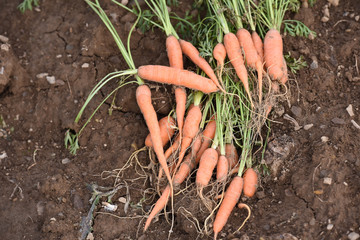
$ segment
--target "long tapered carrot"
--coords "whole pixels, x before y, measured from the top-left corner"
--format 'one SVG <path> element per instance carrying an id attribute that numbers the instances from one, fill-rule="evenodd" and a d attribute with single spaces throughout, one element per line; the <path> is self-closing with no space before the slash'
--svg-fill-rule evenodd
<path id="1" fill-rule="evenodd" d="M 183 86 L 188 88 L 198 90 L 204 93 L 209 93 L 216 92 L 220 89 L 213 83 L 211 79 L 201 76 L 195 73 L 190 71 L 163 66 L 157 65 L 146 65 L 138 67 L 137 73 L 139 77 L 147 80 L 162 83 L 171 84 L 179 86 Z"/>
<path id="2" fill-rule="evenodd" d="M 247 71 L 245 66 L 239 41 L 235 34 L 234 34 L 230 32 L 224 35 L 224 45 L 226 49 L 227 55 L 237 74 L 237 75 L 243 84 L 246 92 L 249 97 L 250 101 L 252 101 L 251 98 L 249 86 L 248 77 Z"/>
<path id="3" fill-rule="evenodd" d="M 270 29 L 266 34 L 264 40 L 264 55 L 265 65 L 267 69 L 268 73 L 273 80 L 277 80 L 279 81 L 284 77 L 286 65 L 286 63 L 284 67 L 283 56 L 283 43 L 282 38 L 279 31 L 275 29 Z"/>
<path id="4" fill-rule="evenodd" d="M 162 146 L 164 147 L 171 139 L 175 132 L 175 126 L 176 124 L 174 119 L 170 116 L 166 116 L 159 120 L 160 133 L 162 141 Z M 153 147 L 151 136 L 149 133 L 145 140 L 145 145 L 148 147 Z"/>
<path id="5" fill-rule="evenodd" d="M 185 112 L 186 108 L 186 104 L 187 96 L 185 88 L 179 87 L 175 89 L 176 110 L 176 117 L 178 125 L 180 140 L 182 137 L 182 133 L 183 129 Z"/>
<path id="6" fill-rule="evenodd" d="M 218 159 L 218 152 L 213 148 L 207 148 L 202 155 L 199 163 L 199 167 L 196 176 L 196 185 L 201 188 L 207 186 L 211 178 L 214 169 L 215 169 Z"/>
<path id="7" fill-rule="evenodd" d="M 223 89 L 220 84 L 213 70 L 209 64 L 205 59 L 201 57 L 199 52 L 194 45 L 189 42 L 180 39 L 179 42 L 183 53 L 191 59 L 191 61 L 204 71 L 217 87 L 223 91 Z"/>
<path id="8" fill-rule="evenodd" d="M 143 115 L 151 136 L 152 141 L 154 150 L 157 156 L 159 162 L 165 173 L 170 185 L 172 191 L 172 183 L 170 174 L 169 170 L 162 145 L 162 141 L 160 133 L 160 129 L 156 113 L 151 101 L 151 92 L 148 86 L 144 85 L 140 85 L 136 91 L 136 99 L 139 107 Z"/>
<path id="9" fill-rule="evenodd" d="M 214 239 L 216 239 L 218 234 L 222 229 L 225 225 L 232 211 L 239 199 L 240 198 L 243 186 L 243 180 L 240 176 L 236 176 L 231 182 L 226 191 L 224 198 L 216 215 L 215 220 L 213 224 L 214 235 Z"/>
<path id="10" fill-rule="evenodd" d="M 250 168 L 246 170 L 243 176 L 244 182 L 244 187 L 243 191 L 245 196 L 250 197 L 251 197 L 255 194 L 257 186 L 258 181 L 258 177 L 256 172 L 251 168 Z"/>
<path id="11" fill-rule="evenodd" d="M 203 153 L 211 144 L 211 143 L 214 138 L 216 130 L 216 123 L 214 120 L 210 120 L 212 121 L 209 121 L 204 130 L 202 133 L 202 143 L 196 157 L 195 162 L 197 164 L 198 164 Z"/>
<path id="12" fill-rule="evenodd" d="M 262 63 L 264 62 L 264 53 L 263 42 L 258 34 L 254 31 L 253 31 L 251 36 L 255 47 L 258 54 L 260 58 Z"/>
<path id="13" fill-rule="evenodd" d="M 253 42 L 251 35 L 246 29 L 243 28 L 238 30 L 236 35 L 239 41 L 241 47 L 243 48 L 245 56 L 246 64 L 250 67 L 257 70 L 258 77 L 259 99 L 260 104 L 261 103 L 262 97 L 262 83 L 263 67 L 261 59 L 258 54 Z"/>

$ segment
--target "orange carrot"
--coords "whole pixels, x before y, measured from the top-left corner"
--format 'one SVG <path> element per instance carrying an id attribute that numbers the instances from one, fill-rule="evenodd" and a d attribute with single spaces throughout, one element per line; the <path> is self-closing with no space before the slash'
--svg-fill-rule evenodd
<path id="1" fill-rule="evenodd" d="M 186 108 L 186 98 L 187 100 L 186 90 L 183 88 L 180 87 L 175 89 L 176 108 L 176 117 L 178 125 L 179 130 L 179 134 L 180 138 L 182 138 L 182 134 L 184 121 L 184 117 Z"/>
<path id="2" fill-rule="evenodd" d="M 225 155 L 229 162 L 230 169 L 231 168 L 232 168 L 238 163 L 239 159 L 239 157 L 236 149 L 234 145 L 229 143 L 225 145 Z"/>
<path id="3" fill-rule="evenodd" d="M 284 66 L 283 53 L 283 42 L 280 34 L 278 30 L 274 29 L 270 29 L 266 34 L 264 41 L 264 55 L 265 65 L 267 69 L 268 73 L 273 80 L 277 80 L 280 81 L 283 77 L 284 79 L 286 64 Z"/>
<path id="4" fill-rule="evenodd" d="M 256 172 L 251 168 L 250 168 L 246 170 L 243 177 L 244 181 L 244 187 L 243 191 L 245 196 L 250 197 L 251 197 L 255 194 L 257 186 L 258 178 Z"/>
<path id="5" fill-rule="evenodd" d="M 262 63 L 264 62 L 264 54 L 263 43 L 259 35 L 254 31 L 252 33 L 252 39 L 257 52 L 260 58 Z"/>
<path id="6" fill-rule="evenodd" d="M 165 154 L 164 154 L 166 159 L 168 159 L 171 155 L 173 153 L 177 150 L 180 144 L 180 138 L 178 134 L 177 136 L 172 144 L 165 152 Z M 161 166 L 159 169 L 158 179 L 158 183 L 159 183 L 163 175 L 163 170 Z"/>
<path id="7" fill-rule="evenodd" d="M 175 120 L 170 116 L 166 116 L 159 120 L 160 133 L 162 141 L 162 146 L 164 147 L 171 139 L 174 134 L 175 130 Z M 152 143 L 150 134 L 149 133 L 145 140 L 145 145 L 148 147 L 152 147 L 153 145 Z"/>
<path id="8" fill-rule="evenodd" d="M 175 36 L 171 35 L 169 35 L 166 40 L 166 45 L 167 53 L 169 61 L 170 66 L 175 68 L 182 69 L 183 69 L 183 57 L 181 47 L 178 40 Z"/>
<path id="9" fill-rule="evenodd" d="M 171 84 L 179 86 L 183 86 L 192 89 L 198 90 L 204 93 L 210 93 L 218 91 L 218 87 L 211 81 L 213 80 L 201 76 L 195 73 L 190 71 L 163 66 L 157 65 L 147 65 L 138 67 L 137 73 L 139 77 L 151 81 L 155 81 L 155 82 Z"/>
<path id="10" fill-rule="evenodd" d="M 176 165 L 175 170 L 176 171 L 180 165 L 185 155 L 187 149 L 198 132 L 199 130 L 199 125 L 201 121 L 202 115 L 202 113 L 200 107 L 196 105 L 194 105 L 194 107 L 190 109 L 185 119 L 183 130 L 183 138 L 182 138 L 178 161 Z"/>
<path id="11" fill-rule="evenodd" d="M 238 77 L 239 77 L 243 84 L 246 92 L 248 95 L 251 102 L 250 88 L 249 90 L 248 76 L 246 68 L 244 64 L 244 62 L 241 50 L 240 44 L 235 34 L 231 33 L 227 33 L 224 37 L 224 43 L 228 57 L 236 72 Z"/>
<path id="12" fill-rule="evenodd" d="M 216 122 L 213 120 L 211 120 L 206 126 L 202 134 L 202 143 L 200 148 L 197 154 L 195 161 L 196 165 L 198 164 L 203 153 L 210 145 L 215 135 L 216 129 Z"/>
<path id="13" fill-rule="evenodd" d="M 219 66 L 223 67 L 226 56 L 226 51 L 225 47 L 222 43 L 218 43 L 215 47 L 213 51 L 213 55 L 215 59 L 216 59 Z"/>
<path id="14" fill-rule="evenodd" d="M 198 170 L 196 176 L 196 185 L 201 188 L 207 186 L 211 178 L 213 171 L 216 166 L 218 159 L 218 155 L 217 151 L 213 148 L 209 148 L 204 151 L 204 152 L 201 157 Z"/>
<path id="15" fill-rule="evenodd" d="M 243 185 L 243 180 L 240 176 L 236 176 L 231 182 L 229 186 L 226 191 L 224 198 L 218 211 L 215 220 L 213 224 L 214 235 L 214 239 L 216 239 L 218 234 L 222 229 L 225 225 L 232 211 L 239 199 L 242 191 Z"/>
<path id="16" fill-rule="evenodd" d="M 170 195 L 171 195 L 171 189 L 170 185 L 167 185 L 167 186 L 162 193 L 161 197 L 158 200 L 155 205 L 146 221 L 144 228 L 144 232 L 147 230 L 152 220 L 166 205 Z"/>
<path id="17" fill-rule="evenodd" d="M 192 170 L 193 170 L 195 166 L 195 162 L 193 160 L 192 155 L 190 152 L 185 158 L 183 162 L 179 168 L 173 179 L 173 183 L 174 187 L 176 187 L 180 185 L 189 175 Z"/>
<path id="18" fill-rule="evenodd" d="M 263 68 L 261 60 L 254 45 L 251 35 L 246 29 L 243 28 L 238 30 L 236 35 L 239 41 L 241 47 L 243 48 L 245 56 L 246 64 L 250 67 L 257 70 L 258 75 L 258 79 L 259 97 L 259 101 L 261 104 L 262 94 L 262 80 Z"/>
<path id="19" fill-rule="evenodd" d="M 218 182 L 224 182 L 226 179 L 228 173 L 229 167 L 229 162 L 225 155 L 221 155 L 218 160 L 217 165 L 217 171 L 216 178 Z"/>
<path id="20" fill-rule="evenodd" d="M 180 39 L 179 42 L 183 53 L 191 59 L 191 61 L 204 71 L 213 82 L 219 89 L 223 90 L 213 70 L 209 64 L 205 59 L 201 57 L 199 51 L 189 42 Z"/>
<path id="21" fill-rule="evenodd" d="M 140 85 L 136 91 L 136 99 L 139 107 L 143 115 L 151 136 L 152 141 L 154 150 L 157 156 L 159 162 L 165 173 L 167 178 L 169 181 L 171 189 L 172 191 L 172 183 L 170 174 L 169 170 L 162 145 L 162 141 L 160 131 L 159 123 L 157 119 L 157 116 L 151 101 L 151 92 L 148 86 L 144 85 Z"/>

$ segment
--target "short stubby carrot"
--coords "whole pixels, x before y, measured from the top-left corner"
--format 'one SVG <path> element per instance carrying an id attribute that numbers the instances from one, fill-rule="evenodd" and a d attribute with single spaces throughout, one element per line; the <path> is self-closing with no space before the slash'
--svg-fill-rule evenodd
<path id="1" fill-rule="evenodd" d="M 215 220 L 213 224 L 214 235 L 214 239 L 216 239 L 218 234 L 222 229 L 225 225 L 232 211 L 239 199 L 240 198 L 243 186 L 243 180 L 240 176 L 236 176 L 231 182 L 226 191 L 224 198 L 216 215 Z"/>
<path id="2" fill-rule="evenodd" d="M 138 68 L 137 73 L 139 77 L 147 80 L 162 83 L 171 84 L 179 86 L 183 86 L 188 88 L 198 90 L 204 93 L 209 93 L 216 92 L 220 89 L 213 83 L 211 79 L 201 76 L 193 72 L 181 69 L 178 69 L 170 67 L 157 65 L 145 65 Z"/>
<path id="3" fill-rule="evenodd" d="M 274 30 L 276 29 L 271 29 L 266 33 L 264 41 L 264 55 L 265 65 L 267 69 L 268 73 L 273 80 L 277 80 L 279 81 L 283 78 L 285 73 L 284 74 L 283 52 L 283 43 L 282 38 L 279 32 L 280 31 Z"/>
<path id="4" fill-rule="evenodd" d="M 209 121 L 204 130 L 202 133 L 202 143 L 198 152 L 197 153 L 195 160 L 196 165 L 198 164 L 203 153 L 211 144 L 211 143 L 214 138 L 216 130 L 216 123 L 214 120 L 210 120 L 212 121 Z"/>
<path id="5" fill-rule="evenodd" d="M 160 133 L 162 141 L 162 145 L 163 147 L 170 141 L 174 134 L 176 125 L 175 120 L 170 116 L 166 116 L 159 120 Z M 151 136 L 149 133 L 145 140 L 145 145 L 148 147 L 153 147 L 153 145 L 151 140 Z"/>
<path id="6" fill-rule="evenodd" d="M 151 100 L 151 92 L 148 86 L 144 85 L 140 85 L 136 91 L 136 99 L 139 107 L 144 117 L 146 123 L 148 127 L 153 145 L 153 148 L 157 156 L 159 162 L 164 171 L 169 183 L 172 190 L 172 181 L 166 159 L 164 153 L 160 131 L 159 122 L 158 122 L 156 113 Z"/>
<path id="7" fill-rule="evenodd" d="M 216 168 L 217 166 L 216 178 L 218 182 L 224 182 L 226 179 L 229 169 L 229 162 L 227 158 L 223 155 L 220 155 L 217 164 Z"/>
<path id="8" fill-rule="evenodd" d="M 225 47 L 222 43 L 218 43 L 214 48 L 213 53 L 214 58 L 217 60 L 217 65 L 221 67 L 221 71 L 222 71 L 224 64 L 226 56 L 226 51 Z"/>
<path id="9" fill-rule="evenodd" d="M 204 152 L 201 157 L 198 170 L 196 176 L 196 185 L 201 188 L 207 186 L 211 178 L 213 172 L 215 168 L 218 161 L 218 155 L 217 151 L 213 148 L 209 148 L 204 151 Z"/>
<path id="10" fill-rule="evenodd" d="M 205 73 L 213 82 L 219 89 L 222 89 L 216 76 L 213 70 L 209 64 L 205 59 L 201 57 L 199 52 L 194 45 L 189 42 L 180 39 L 179 42 L 183 53 L 190 58 L 192 62 L 205 72 Z"/>
<path id="11" fill-rule="evenodd" d="M 257 186 L 258 181 L 258 177 L 256 172 L 251 168 L 250 168 L 246 170 L 243 177 L 244 181 L 244 187 L 243 191 L 245 196 L 250 197 L 251 197 L 255 194 Z"/>
<path id="12" fill-rule="evenodd" d="M 169 35 L 166 40 L 166 45 L 167 53 L 169 61 L 170 66 L 175 68 L 182 69 L 183 69 L 183 57 L 181 48 L 180 44 L 178 40 L 175 36 L 171 35 Z"/>
<path id="13" fill-rule="evenodd" d="M 227 33 L 224 37 L 224 45 L 226 49 L 227 55 L 237 74 L 237 75 L 243 84 L 246 92 L 251 100 L 247 71 L 245 66 L 239 41 L 235 34 L 231 33 Z"/>

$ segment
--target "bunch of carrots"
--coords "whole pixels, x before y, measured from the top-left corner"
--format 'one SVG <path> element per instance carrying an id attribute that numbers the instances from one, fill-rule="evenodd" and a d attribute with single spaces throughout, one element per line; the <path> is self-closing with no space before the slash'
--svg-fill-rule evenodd
<path id="1" fill-rule="evenodd" d="M 227 187 L 224 193 L 220 187 L 216 192 L 221 202 L 215 207 L 207 205 L 209 212 L 214 212 L 218 207 L 213 223 L 213 230 L 215 239 L 226 223 L 232 211 L 238 202 L 242 193 L 250 198 L 255 194 L 258 182 L 258 175 L 253 166 L 253 155 L 254 145 L 267 118 L 279 89 L 279 85 L 284 85 L 288 79 L 287 67 L 283 55 L 283 44 L 280 30 L 284 15 L 288 8 L 289 0 L 263 0 L 256 4 L 251 0 L 217 0 L 207 1 L 208 16 L 196 26 L 197 33 L 203 33 L 204 39 L 194 39 L 195 44 L 180 38 L 172 24 L 166 0 L 144 0 L 157 20 L 142 16 L 140 6 L 136 11 L 112 0 L 116 4 L 136 14 L 138 18 L 130 31 L 126 47 L 121 40 L 111 22 L 97 0 L 93 1 L 85 0 L 89 5 L 102 19 L 114 38 L 129 68 L 108 75 L 95 86 L 76 119 L 78 121 L 91 98 L 108 82 L 119 77 L 125 79 L 113 92 L 126 84 L 135 83 L 139 85 L 136 91 L 136 99 L 149 131 L 144 145 L 154 151 L 160 166 L 157 178 L 160 197 L 152 209 L 145 223 L 144 232 L 149 228 L 152 220 L 170 202 L 173 207 L 174 193 L 192 173 L 196 173 L 195 184 L 199 197 L 205 201 L 208 196 L 204 196 L 204 188 L 213 183 L 220 186 Z M 166 35 L 166 48 L 170 66 L 146 65 L 136 68 L 130 52 L 130 36 L 136 25 L 141 18 L 164 31 Z M 176 105 L 174 113 L 158 120 L 157 114 L 152 104 L 151 92 L 144 80 L 174 85 Z M 197 68 L 197 73 L 184 69 L 184 54 Z M 165 188 L 161 188 L 163 174 L 166 180 Z M 136 81 L 124 81 L 130 77 L 134 77 Z M 263 41 L 257 32 L 265 36 Z"/>

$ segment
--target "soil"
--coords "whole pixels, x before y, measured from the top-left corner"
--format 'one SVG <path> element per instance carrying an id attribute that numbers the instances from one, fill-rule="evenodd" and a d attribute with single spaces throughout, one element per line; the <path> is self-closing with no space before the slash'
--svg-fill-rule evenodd
<path id="1" fill-rule="evenodd" d="M 76 115 L 91 90 L 100 79 L 114 70 L 127 68 L 111 36 L 93 11 L 82 1 L 40 1 L 40 7 L 22 14 L 16 8 L 20 1 L 0 0 L 0 35 L 6 36 L 9 40 L 1 40 L 0 65 L 4 70 L 0 76 L 0 182 L 1 186 L 0 205 L 0 234 L 2 239 L 79 239 L 82 220 L 89 212 L 91 205 L 89 201 L 92 196 L 89 185 L 93 183 L 106 187 L 112 187 L 113 179 L 101 179 L 101 172 L 122 168 L 136 147 L 141 148 L 147 133 L 145 124 L 134 99 L 136 84 L 123 87 L 116 95 L 114 111 L 109 116 L 108 111 L 112 100 L 106 101 L 80 138 L 80 149 L 74 157 L 64 146 L 64 137 L 67 129 L 80 130 L 74 123 Z M 330 20 L 325 23 L 321 21 L 323 8 L 327 1 L 318 0 L 313 8 L 303 8 L 288 17 L 302 20 L 318 34 L 314 40 L 284 36 L 285 52 L 290 52 L 295 57 L 303 56 L 310 67 L 302 68 L 289 82 L 291 98 L 279 104 L 271 116 L 274 121 L 266 154 L 266 162 L 272 171 L 270 175 L 263 176 L 256 196 L 251 199 L 242 199 L 252 208 L 252 215 L 240 232 L 232 234 L 241 224 L 247 214 L 245 210 L 235 209 L 219 239 L 348 239 L 348 234 L 360 233 L 360 130 L 353 124 L 352 120 L 360 124 L 360 80 L 359 67 L 360 57 L 360 21 L 355 17 L 360 15 L 360 5 L 357 0 L 340 1 L 339 6 L 330 6 Z M 114 214 L 123 218 L 115 218 L 98 205 L 93 221 L 93 238 L 98 239 L 167 239 L 170 226 L 162 214 L 146 233 L 141 233 L 145 214 L 138 205 L 151 183 L 141 181 L 128 181 L 131 204 L 128 212 L 124 213 L 124 204 L 119 202 L 117 198 L 128 196 L 125 188 L 119 190 L 112 199 L 119 207 Z M 132 37 L 132 53 L 135 64 L 167 64 L 164 33 L 155 29 L 144 33 L 136 30 Z M 200 203 L 188 196 L 177 203 L 175 222 L 171 239 L 213 239 L 198 233 L 192 217 L 182 209 L 190 209 L 198 218 L 201 214 Z M 151 84 L 156 108 L 160 117 L 168 113 L 174 105 L 172 87 Z M 104 7 L 107 13 L 112 14 L 120 37 L 125 40 L 134 18 L 123 10 L 106 1 Z M 115 80 L 97 94 L 82 119 L 83 123 L 100 101 L 118 84 Z M 291 116 L 303 127 L 296 131 L 293 124 L 283 118 L 282 112 Z M 139 154 L 139 161 L 145 165 L 151 163 L 145 151 Z M 151 199 L 142 203 L 143 210 L 148 212 L 155 199 Z M 125 174 L 124 179 L 129 179 L 137 174 L 132 166 Z M 345 109 L 351 104 L 355 115 L 350 117 Z M 183 3 L 186 10 L 192 7 L 187 3 Z"/>

